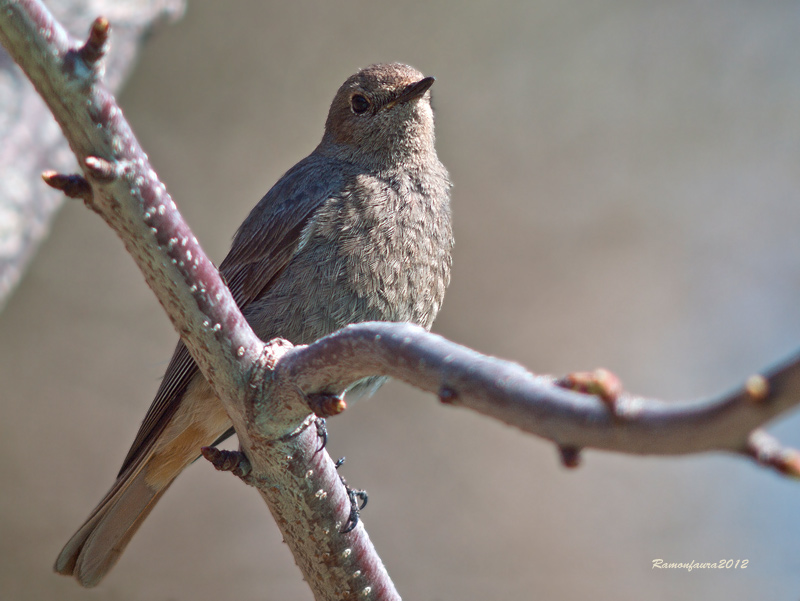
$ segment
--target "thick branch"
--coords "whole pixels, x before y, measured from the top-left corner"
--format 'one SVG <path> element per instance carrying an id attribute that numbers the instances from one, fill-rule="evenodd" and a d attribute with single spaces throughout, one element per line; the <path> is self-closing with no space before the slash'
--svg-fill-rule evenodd
<path id="1" fill-rule="evenodd" d="M 357 594 L 364 599 L 395 599 L 399 598 L 363 527 L 344 536 L 339 530 L 349 517 L 349 500 L 328 453 L 321 449 L 307 404 L 295 387 L 276 390 L 268 372 L 288 346 L 278 341 L 265 345 L 253 334 L 211 261 L 205 255 L 140 148 L 112 95 L 101 82 L 102 58 L 106 44 L 107 22 L 98 18 L 86 45 L 73 40 L 38 1 L 0 1 L 0 40 L 21 67 L 49 106 L 80 163 L 93 195 L 86 202 L 119 234 L 203 373 L 226 408 L 252 466 L 249 480 L 257 484 L 317 599 L 339 599 Z M 87 198 L 82 182 L 48 173 L 46 181 Z"/>
<path id="2" fill-rule="evenodd" d="M 552 378 L 532 374 L 519 365 L 480 354 L 413 325 L 375 322 L 351 325 L 306 347 L 299 347 L 286 354 L 276 367 L 276 377 L 295 383 L 308 393 L 340 389 L 364 376 L 379 374 L 393 377 L 438 395 L 444 402 L 469 408 L 531 433 L 551 440 L 563 448 L 586 447 L 637 454 L 676 455 L 709 451 L 727 451 L 752 455 L 751 432 L 800 403 L 800 353 L 763 375 L 750 378 L 744 387 L 714 399 L 684 402 L 666 402 L 622 394 L 614 403 L 613 409 L 598 397 L 579 393 L 557 386 Z"/>

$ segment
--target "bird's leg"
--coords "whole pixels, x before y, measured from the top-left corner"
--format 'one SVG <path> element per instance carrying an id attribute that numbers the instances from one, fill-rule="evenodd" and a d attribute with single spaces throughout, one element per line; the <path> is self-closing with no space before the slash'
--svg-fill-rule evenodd
<path id="1" fill-rule="evenodd" d="M 320 447 L 315 452 L 315 454 L 321 451 L 326 447 L 328 440 L 328 432 L 326 423 L 326 419 L 321 417 L 317 417 L 315 423 L 316 428 L 318 437 L 321 439 L 322 443 Z"/>
<path id="2" fill-rule="evenodd" d="M 347 492 L 351 507 L 348 519 L 341 531 L 343 534 L 352 531 L 357 526 L 360 519 L 360 512 L 366 506 L 368 499 L 368 495 L 365 490 L 353 489 L 349 487 L 345 479 L 340 474 L 340 479 Z M 345 458 L 343 457 L 336 461 L 335 465 L 337 470 L 345 462 Z M 361 502 L 359 506 L 359 499 Z"/>

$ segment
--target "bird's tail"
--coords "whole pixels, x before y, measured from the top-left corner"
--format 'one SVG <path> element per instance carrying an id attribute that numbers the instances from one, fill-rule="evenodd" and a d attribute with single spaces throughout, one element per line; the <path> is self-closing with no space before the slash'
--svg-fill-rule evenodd
<path id="1" fill-rule="evenodd" d="M 174 480 L 183 470 L 200 456 L 200 449 L 226 437 L 233 432 L 228 415 L 204 378 L 196 377 L 181 398 L 176 397 L 168 404 L 173 409 L 153 418 L 149 413 L 142 427 L 145 435 L 136 440 L 117 480 L 86 521 L 63 548 L 55 564 L 55 570 L 61 574 L 72 575 L 85 587 L 95 586 L 117 562 L 130 540 L 158 501 Z M 158 397 L 154 406 L 158 409 L 163 398 Z"/>
<path id="2" fill-rule="evenodd" d="M 123 473 L 79 530 L 75 533 L 62 550 L 54 566 L 55 570 L 61 574 L 74 576 L 83 587 L 94 587 L 116 563 L 130 540 L 144 520 L 179 472 L 165 483 L 149 484 L 146 480 L 147 465 L 141 465 L 136 469 Z"/>

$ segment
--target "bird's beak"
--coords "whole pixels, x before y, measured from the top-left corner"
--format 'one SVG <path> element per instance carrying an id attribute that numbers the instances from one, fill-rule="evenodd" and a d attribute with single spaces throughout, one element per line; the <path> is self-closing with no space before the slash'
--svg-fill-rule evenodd
<path id="1" fill-rule="evenodd" d="M 419 81 L 409 85 L 404 88 L 397 98 L 387 104 L 385 108 L 390 108 L 397 104 L 402 104 L 418 98 L 425 94 L 435 81 L 435 77 L 427 77 Z"/>

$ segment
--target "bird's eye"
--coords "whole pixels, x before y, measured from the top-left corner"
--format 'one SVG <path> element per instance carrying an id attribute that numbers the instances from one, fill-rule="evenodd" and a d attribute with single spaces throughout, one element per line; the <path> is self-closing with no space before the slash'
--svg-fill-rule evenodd
<path id="1" fill-rule="evenodd" d="M 351 98 L 351 107 L 352 111 L 356 114 L 362 114 L 370 108 L 371 103 L 364 95 L 360 94 L 354 94 Z"/>

